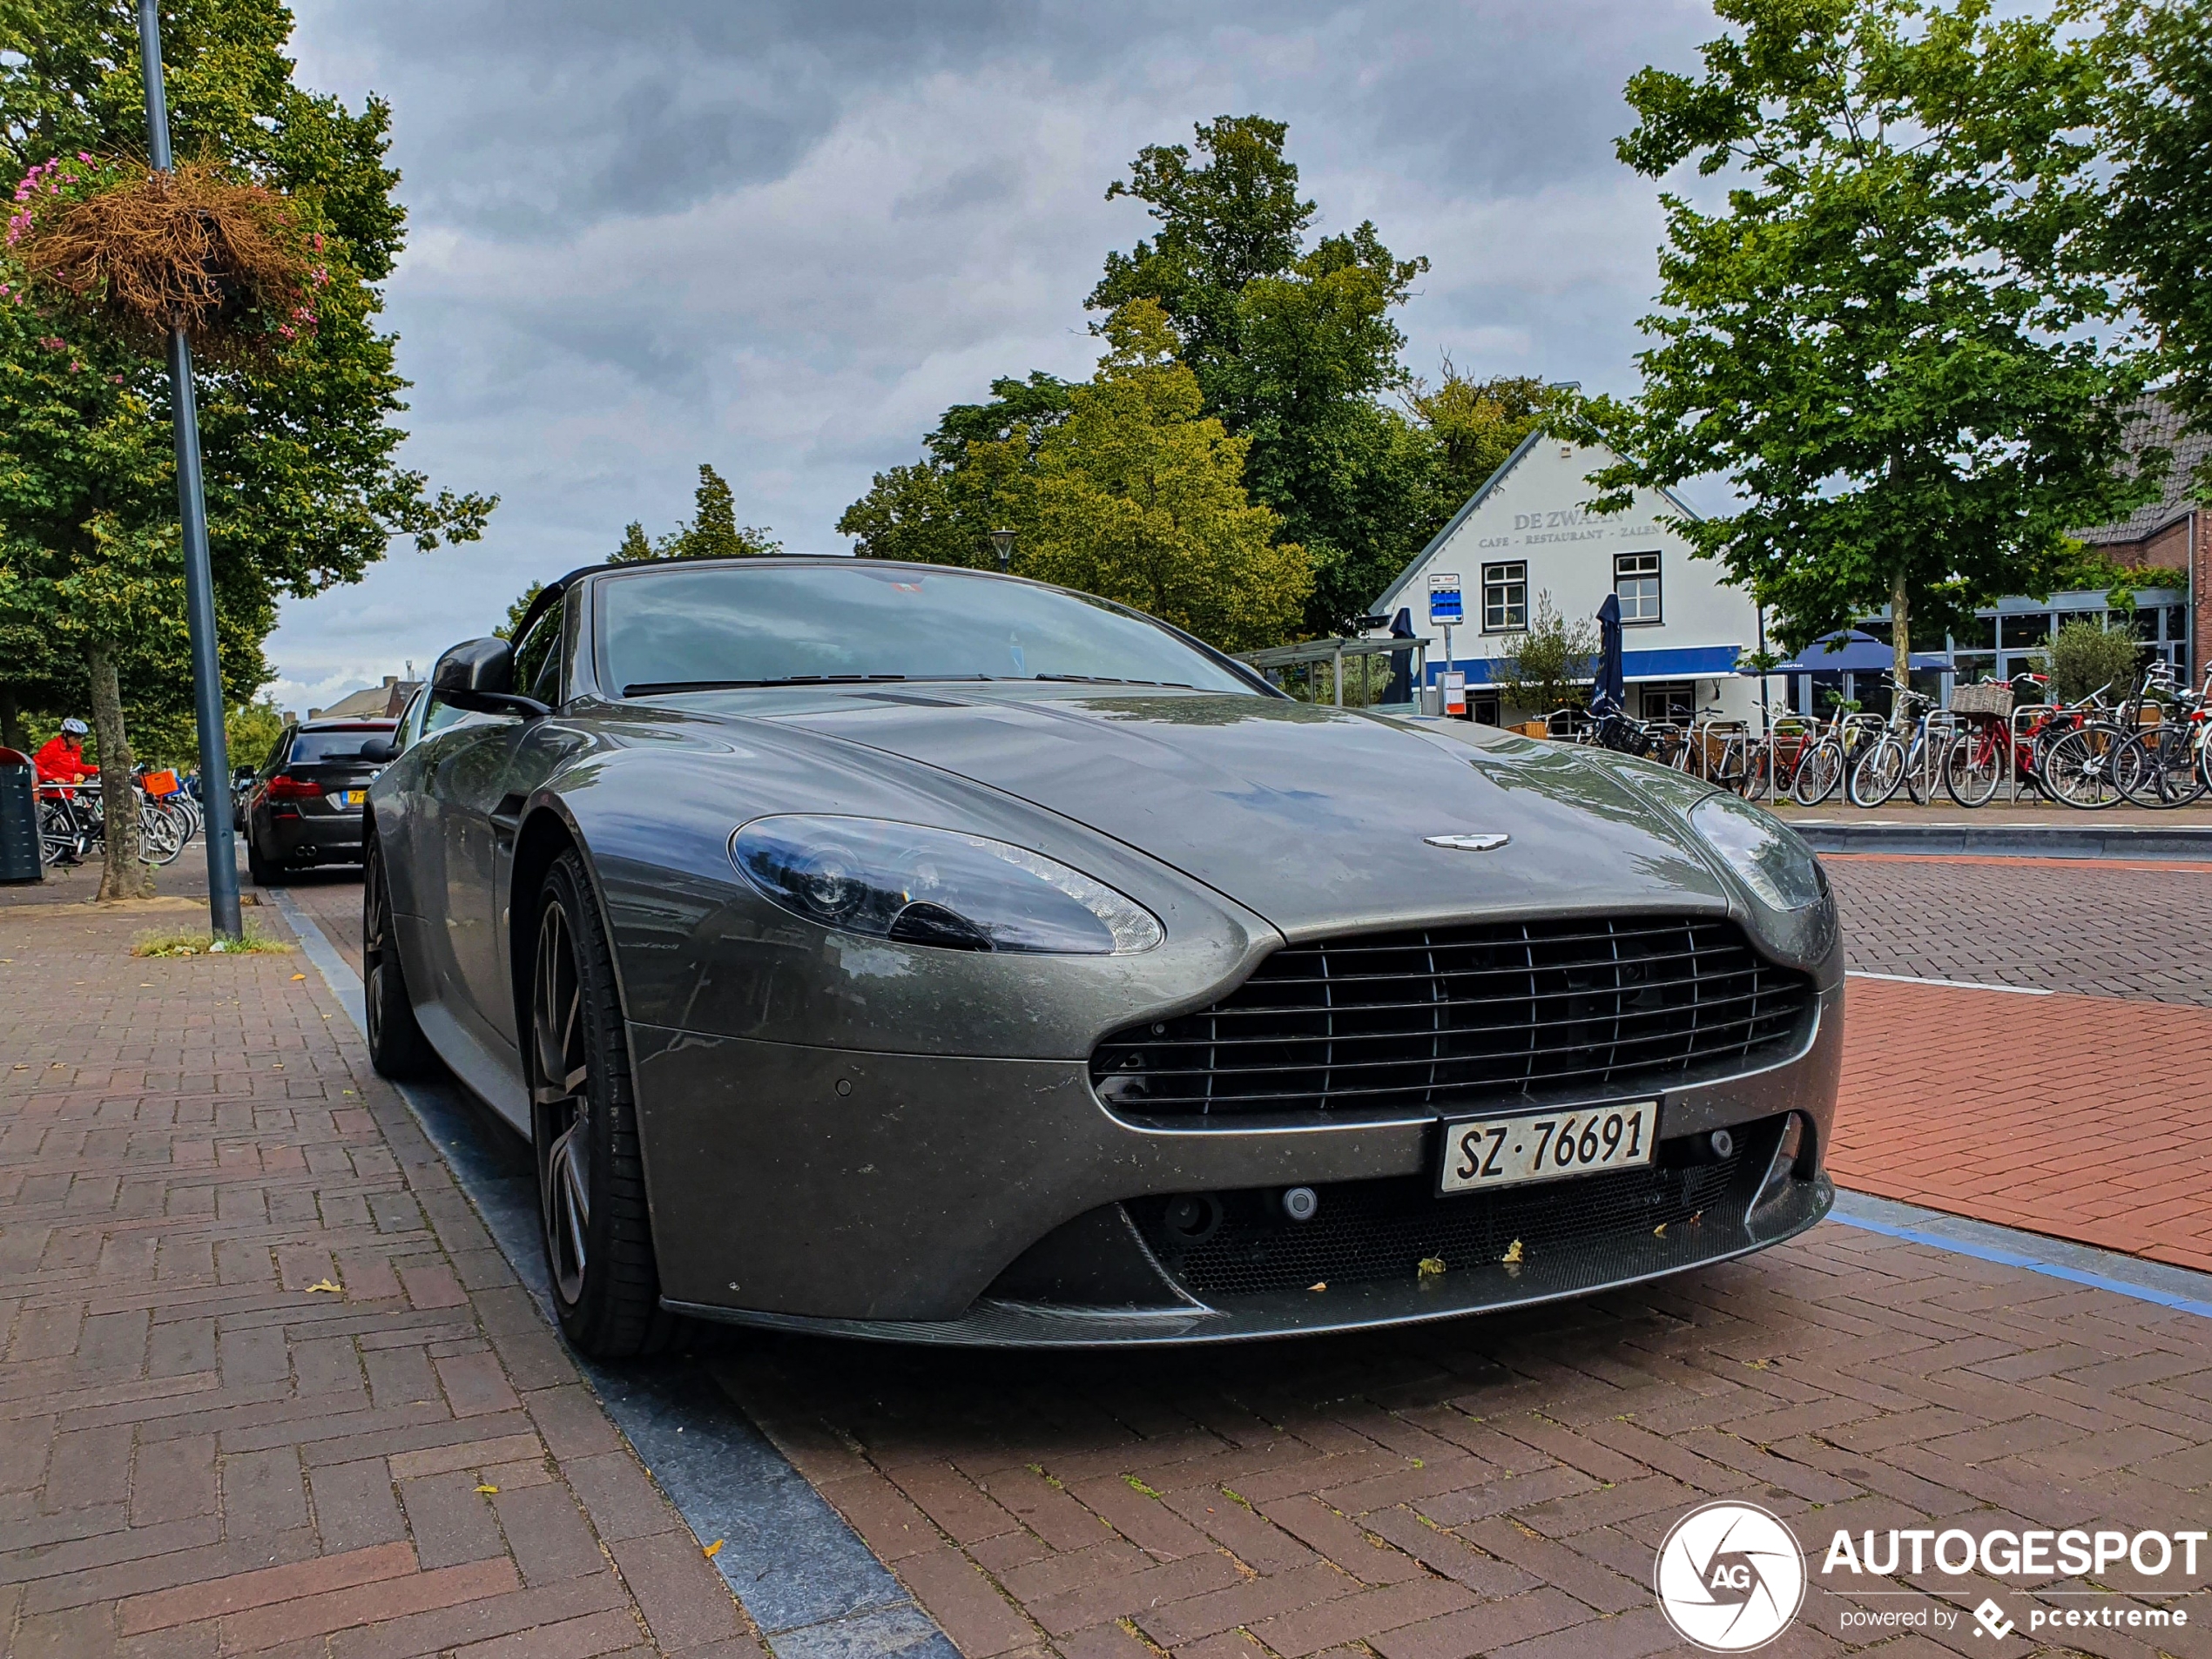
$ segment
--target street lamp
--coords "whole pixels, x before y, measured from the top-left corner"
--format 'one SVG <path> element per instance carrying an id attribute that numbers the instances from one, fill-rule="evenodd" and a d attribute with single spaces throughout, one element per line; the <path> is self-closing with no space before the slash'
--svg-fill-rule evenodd
<path id="1" fill-rule="evenodd" d="M 168 354 L 189 643 L 199 750 L 212 934 L 233 942 L 243 937 L 215 613 L 191 352 L 185 332 L 179 324 L 170 330 Z M 159 44 L 158 0 L 138 0 L 138 30 L 151 167 L 157 172 L 169 172 L 172 157 Z"/>
<path id="2" fill-rule="evenodd" d="M 1011 556 L 1016 536 L 1015 531 L 1010 529 L 996 529 L 989 531 L 989 539 L 996 554 L 1000 570 L 1003 573 L 1009 571 Z"/>

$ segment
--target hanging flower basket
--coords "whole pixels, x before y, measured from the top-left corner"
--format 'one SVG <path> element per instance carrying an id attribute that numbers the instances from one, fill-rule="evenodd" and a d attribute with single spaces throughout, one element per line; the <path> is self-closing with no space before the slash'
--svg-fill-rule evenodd
<path id="1" fill-rule="evenodd" d="M 187 163 L 169 173 L 82 154 L 35 165 L 15 189 L 4 248 L 35 284 L 144 349 L 159 351 L 172 328 L 182 327 L 196 355 L 211 361 L 235 363 L 271 358 L 315 329 L 319 293 L 328 283 L 321 234 L 303 230 L 292 203 L 259 184 L 234 182 L 206 165 Z"/>

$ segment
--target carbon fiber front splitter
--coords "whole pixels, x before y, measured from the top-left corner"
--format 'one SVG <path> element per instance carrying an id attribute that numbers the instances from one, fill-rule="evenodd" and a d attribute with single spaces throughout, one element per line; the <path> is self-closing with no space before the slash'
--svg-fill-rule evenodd
<path id="1" fill-rule="evenodd" d="M 1076 1348 L 1193 1345 L 1378 1329 L 1522 1307 L 1620 1289 L 1752 1253 L 1798 1234 L 1821 1221 L 1834 1204 L 1834 1188 L 1824 1172 L 1807 1181 L 1777 1172 L 1744 1216 L 1731 1224 L 1709 1220 L 1601 1251 L 1566 1251 L 1548 1257 L 1395 1282 L 1372 1282 L 1315 1291 L 1219 1298 L 1212 1305 L 1136 1308 L 1091 1307 L 981 1298 L 960 1318 L 940 1321 L 852 1319 L 755 1312 L 669 1301 L 669 1310 L 700 1319 L 804 1333 L 890 1342 L 987 1347 Z"/>

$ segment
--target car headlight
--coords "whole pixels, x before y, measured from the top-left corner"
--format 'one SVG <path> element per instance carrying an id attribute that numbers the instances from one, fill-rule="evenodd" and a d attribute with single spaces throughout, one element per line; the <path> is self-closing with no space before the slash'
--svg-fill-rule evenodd
<path id="1" fill-rule="evenodd" d="M 1689 823 L 1703 840 L 1762 900 L 1777 911 L 1792 912 L 1819 903 L 1825 892 L 1817 859 L 1802 838 L 1774 817 L 1736 796 L 1717 792 L 1699 801 L 1689 813 Z"/>
<path id="2" fill-rule="evenodd" d="M 778 815 L 746 823 L 732 837 L 731 854 L 739 872 L 772 902 L 810 921 L 906 943 L 956 949 L 1084 954 L 1128 954 L 1150 949 L 1164 938 L 1160 922 L 1136 903 L 1087 875 L 1026 849 L 983 837 L 884 820 L 837 816 Z"/>

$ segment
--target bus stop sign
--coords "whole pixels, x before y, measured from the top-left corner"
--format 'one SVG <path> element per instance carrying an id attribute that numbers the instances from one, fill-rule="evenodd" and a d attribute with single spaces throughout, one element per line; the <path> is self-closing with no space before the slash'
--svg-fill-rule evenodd
<path id="1" fill-rule="evenodd" d="M 1463 620 L 1462 597 L 1460 576 L 1455 573 L 1432 573 L 1429 578 L 1429 620 L 1432 625 L 1459 624 Z"/>

